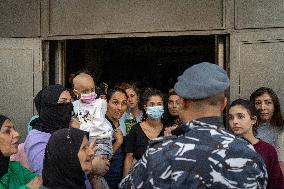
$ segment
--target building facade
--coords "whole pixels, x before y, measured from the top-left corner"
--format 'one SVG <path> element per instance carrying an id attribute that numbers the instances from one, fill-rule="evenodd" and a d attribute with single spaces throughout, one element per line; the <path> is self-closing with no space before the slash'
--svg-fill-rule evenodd
<path id="1" fill-rule="evenodd" d="M 23 134 L 25 134 L 25 126 L 32 114 L 36 112 L 33 105 L 33 98 L 42 87 L 51 83 L 66 83 L 66 55 L 68 48 L 66 41 L 85 41 L 100 39 L 141 38 L 168 37 L 172 38 L 184 36 L 189 36 L 193 39 L 198 36 L 214 36 L 214 47 L 210 47 L 215 54 L 214 58 L 215 62 L 227 70 L 232 83 L 228 94 L 231 100 L 240 97 L 249 97 L 250 93 L 261 86 L 268 86 L 275 90 L 279 96 L 283 110 L 284 100 L 284 61 L 284 0 L 278 0 L 157 0 L 153 1 L 141 0 L 79 0 L 21 0 L 0 1 L 0 67 L 1 71 L 0 78 L 1 91 L 0 106 L 1 112 L 13 118 Z"/>

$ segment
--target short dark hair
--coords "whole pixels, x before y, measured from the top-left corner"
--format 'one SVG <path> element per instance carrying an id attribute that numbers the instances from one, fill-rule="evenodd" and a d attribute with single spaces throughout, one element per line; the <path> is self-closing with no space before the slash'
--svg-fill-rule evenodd
<path id="1" fill-rule="evenodd" d="M 254 105 L 248 100 L 247 99 L 243 99 L 239 98 L 240 99 L 235 100 L 230 104 L 229 109 L 232 107 L 237 106 L 241 106 L 246 109 L 251 118 L 254 117 L 258 117 L 258 115 L 257 110 L 256 110 Z M 257 133 L 258 121 L 256 121 L 256 122 L 253 126 L 253 131 L 254 137 Z"/>
<path id="2" fill-rule="evenodd" d="M 168 97 L 173 96 L 171 95 L 175 95 L 180 96 L 178 95 L 177 94 L 173 88 L 171 89 L 170 89 L 168 93 Z"/>
<path id="3" fill-rule="evenodd" d="M 141 91 L 137 86 L 135 83 L 128 83 L 125 82 L 121 83 L 115 86 L 117 87 L 125 90 L 126 91 L 128 89 L 134 89 L 132 90 L 136 93 L 138 100 L 138 108 L 141 109 L 143 108 L 143 105 L 140 100 L 141 98 Z"/>
<path id="4" fill-rule="evenodd" d="M 251 103 L 255 105 L 255 99 L 260 96 L 264 94 L 268 94 L 272 99 L 274 107 L 274 111 L 271 119 L 270 122 L 273 126 L 283 126 L 283 116 L 282 116 L 280 104 L 279 99 L 275 92 L 270 88 L 264 87 L 260 87 L 251 94 L 250 99 Z M 259 116 L 258 117 L 259 119 Z"/>
<path id="5" fill-rule="evenodd" d="M 122 82 L 124 83 L 121 83 L 115 86 L 117 87 L 125 90 L 129 89 L 133 89 L 136 94 L 137 94 L 138 98 L 140 97 L 140 90 L 135 83 L 128 83 Z"/>
<path id="6" fill-rule="evenodd" d="M 178 95 L 177 94 L 173 88 L 171 89 L 170 89 L 168 93 L 165 97 L 164 105 L 165 103 L 166 107 L 168 105 L 170 96 L 171 96 L 175 95 L 180 96 Z"/>
<path id="7" fill-rule="evenodd" d="M 152 88 L 146 88 L 141 97 L 141 101 L 143 105 L 147 105 L 146 104 L 151 96 L 159 96 L 163 99 L 161 100 L 164 101 L 164 96 L 162 92 L 160 90 Z"/>
<path id="8" fill-rule="evenodd" d="M 106 96 L 107 102 L 109 102 L 109 101 L 115 92 L 120 92 L 124 94 L 125 94 L 126 98 L 128 97 L 127 94 L 124 89 L 122 89 L 118 87 L 113 87 L 115 88 L 110 88 L 107 93 Z"/>
<path id="9" fill-rule="evenodd" d="M 150 97 L 155 96 L 160 96 L 162 98 L 163 104 L 164 102 L 164 96 L 162 92 L 160 90 L 152 88 L 146 88 L 141 96 L 141 104 L 145 106 L 147 103 Z M 145 120 L 147 117 L 146 112 L 144 108 L 142 108 L 143 114 L 143 119 L 141 120 Z"/>

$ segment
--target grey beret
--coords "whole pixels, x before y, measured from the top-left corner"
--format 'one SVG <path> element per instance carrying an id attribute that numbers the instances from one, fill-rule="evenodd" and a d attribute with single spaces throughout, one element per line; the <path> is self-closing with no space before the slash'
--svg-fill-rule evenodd
<path id="1" fill-rule="evenodd" d="M 218 65 L 206 62 L 196 64 L 184 71 L 182 75 L 178 77 L 178 80 L 174 87 L 175 90 L 178 95 L 186 99 L 203 99 L 208 97 L 213 96 L 221 92 L 226 90 L 230 84 L 226 71 L 221 68 Z"/>

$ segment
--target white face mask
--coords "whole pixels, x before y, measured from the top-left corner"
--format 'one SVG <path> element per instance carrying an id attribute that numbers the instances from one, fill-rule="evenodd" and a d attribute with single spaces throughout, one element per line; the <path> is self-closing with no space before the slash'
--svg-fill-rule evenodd
<path id="1" fill-rule="evenodd" d="M 153 119 L 161 119 L 162 116 L 164 112 L 164 107 L 162 106 L 154 106 L 152 107 L 147 107 L 146 113 L 148 117 L 152 118 Z"/>

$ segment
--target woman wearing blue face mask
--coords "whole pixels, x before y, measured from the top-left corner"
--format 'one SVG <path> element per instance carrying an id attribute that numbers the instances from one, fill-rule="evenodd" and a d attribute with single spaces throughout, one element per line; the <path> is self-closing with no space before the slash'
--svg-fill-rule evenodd
<path id="1" fill-rule="evenodd" d="M 140 159 L 146 150 L 149 142 L 151 140 L 158 137 L 163 136 L 164 130 L 163 124 L 161 120 L 164 112 L 163 101 L 163 94 L 158 90 L 149 88 L 145 90 L 142 96 L 142 103 L 144 106 L 144 111 L 145 117 L 141 123 L 138 123 L 132 127 L 128 135 L 126 143 L 126 158 L 125 156 L 123 175 L 124 177 L 128 174 L 131 169 L 134 162 Z"/>

